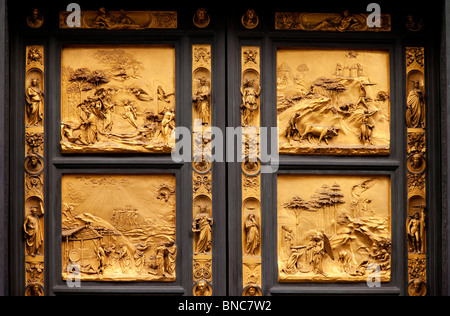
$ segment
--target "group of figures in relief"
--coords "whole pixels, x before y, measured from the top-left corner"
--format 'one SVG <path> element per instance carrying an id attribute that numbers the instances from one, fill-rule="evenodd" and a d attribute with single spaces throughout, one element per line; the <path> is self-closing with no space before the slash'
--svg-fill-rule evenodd
<path id="1" fill-rule="evenodd" d="M 156 79 L 151 70 L 155 71 L 155 65 L 152 70 L 145 69 L 144 62 L 138 51 L 132 51 L 125 49 L 101 49 L 95 50 L 89 49 L 85 51 L 91 53 L 92 58 L 85 61 L 86 66 L 74 69 L 69 62 L 63 67 L 62 78 L 63 95 L 62 104 L 62 110 L 61 143 L 63 152 L 84 152 L 115 151 L 170 153 L 173 146 L 172 132 L 175 128 L 175 100 L 173 88 L 173 79 L 170 87 Z M 150 58 L 156 48 L 141 49 L 141 53 L 146 50 Z M 169 68 L 166 76 L 161 79 L 169 82 L 166 78 L 174 77 Z M 73 51 L 67 49 L 62 52 L 66 54 L 68 59 L 73 55 Z M 95 69 L 90 66 L 94 61 L 99 65 L 104 65 Z M 146 59 L 145 64 L 155 63 Z M 170 56 L 170 48 L 165 48 Z"/>
<path id="2" fill-rule="evenodd" d="M 372 60 L 373 64 L 382 65 L 388 65 L 388 54 L 378 52 L 294 50 L 279 50 L 279 63 L 277 74 L 278 101 L 277 106 L 280 131 L 280 152 L 290 154 L 366 154 L 389 154 L 390 136 L 389 122 L 390 108 L 389 79 L 389 69 L 385 66 L 374 69 L 370 64 L 364 65 Z M 329 73 L 323 73 L 324 67 L 329 67 Z M 298 64 L 302 59 L 309 62 Z"/>
<path id="3" fill-rule="evenodd" d="M 76 268 L 82 280 L 121 281 L 141 280 L 152 281 L 175 281 L 177 249 L 175 241 L 175 207 L 173 181 L 170 176 L 123 176 L 77 176 L 67 175 L 63 180 L 63 191 L 64 203 L 62 211 L 62 241 L 63 277 L 67 277 Z M 153 187 L 152 194 L 145 191 L 145 187 Z"/>
<path id="4" fill-rule="evenodd" d="M 375 191 L 373 187 L 377 186 L 383 190 L 388 188 L 387 182 L 383 179 L 364 179 L 341 180 L 339 185 L 336 181 L 333 185 L 324 184 L 314 192 L 310 199 L 306 200 L 300 196 L 294 196 L 282 204 L 279 216 L 280 227 L 279 244 L 279 275 L 281 281 L 352 282 L 366 281 L 368 275 L 375 271 L 379 273 L 380 279 L 385 282 L 390 280 L 391 260 L 390 213 L 388 204 L 379 200 L 373 195 Z"/>

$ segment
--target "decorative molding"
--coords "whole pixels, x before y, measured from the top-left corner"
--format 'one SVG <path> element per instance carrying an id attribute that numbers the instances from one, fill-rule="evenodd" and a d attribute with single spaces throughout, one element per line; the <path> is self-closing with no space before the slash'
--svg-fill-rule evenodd
<path id="1" fill-rule="evenodd" d="M 387 32 L 391 31 L 391 16 L 386 14 L 381 15 L 381 27 L 369 27 L 368 22 L 369 14 L 352 14 L 347 10 L 341 14 L 335 13 L 313 13 L 291 12 L 279 12 L 275 13 L 275 30 L 289 30 L 312 31 L 345 32 Z"/>
<path id="2" fill-rule="evenodd" d="M 213 295 L 213 278 L 212 263 L 214 244 L 212 237 L 212 232 L 214 228 L 212 202 L 213 196 L 212 175 L 211 148 L 210 144 L 211 138 L 210 132 L 212 117 L 212 76 L 211 45 L 207 44 L 192 45 L 192 120 L 194 128 L 193 136 L 193 221 L 192 225 L 193 241 L 193 296 L 209 296 Z"/>
<path id="3" fill-rule="evenodd" d="M 411 296 L 427 296 L 427 290 L 427 207 L 426 203 L 427 161 L 426 126 L 425 65 L 425 49 L 422 47 L 406 47 L 406 84 L 407 106 L 406 114 L 407 136 L 407 188 L 408 192 L 407 209 L 407 223 L 406 223 L 408 250 L 408 294 Z"/>
<path id="4" fill-rule="evenodd" d="M 44 296 L 44 235 L 45 226 L 44 219 L 45 208 L 44 193 L 44 170 L 45 166 L 44 153 L 44 118 L 45 88 L 44 75 L 45 71 L 44 64 L 44 46 L 26 46 L 25 92 L 25 147 L 24 168 L 25 186 L 24 190 L 25 194 L 24 207 L 25 219 L 23 227 L 25 241 L 24 245 L 25 257 L 25 296 Z"/>
<path id="5" fill-rule="evenodd" d="M 248 129 L 257 131 L 260 126 L 260 102 L 261 88 L 260 83 L 261 79 L 260 50 L 260 46 L 242 46 L 241 51 L 241 122 L 244 129 L 242 140 L 243 155 L 245 158 L 242 164 L 242 171 L 241 173 L 242 185 L 242 252 L 243 296 L 262 296 L 262 262 L 261 251 L 262 247 L 261 242 L 262 229 L 261 220 L 261 164 L 259 160 L 259 137 L 251 138 L 245 132 Z M 256 153 L 258 160 L 251 159 L 250 153 Z"/>
<path id="6" fill-rule="evenodd" d="M 81 11 L 81 26 L 76 28 L 87 29 L 118 30 L 133 30 L 156 29 L 177 29 L 177 12 L 173 11 L 126 11 L 122 10 L 118 11 L 108 11 L 103 7 L 96 11 Z M 67 20 L 72 11 L 60 12 L 60 29 L 68 29 L 72 28 L 67 24 Z"/>
<path id="7" fill-rule="evenodd" d="M 196 12 L 196 13 L 193 17 L 193 22 L 196 27 L 201 28 L 206 28 L 210 23 L 210 17 L 205 8 L 199 8 Z"/>

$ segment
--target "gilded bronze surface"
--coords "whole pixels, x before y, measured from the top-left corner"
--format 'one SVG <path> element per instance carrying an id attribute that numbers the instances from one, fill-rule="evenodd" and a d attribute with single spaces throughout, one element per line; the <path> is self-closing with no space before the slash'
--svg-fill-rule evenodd
<path id="1" fill-rule="evenodd" d="M 80 273 L 81 281 L 144 281 L 167 282 L 175 281 L 177 252 L 176 237 L 176 222 L 175 177 L 171 175 L 108 175 L 68 174 L 62 177 L 62 276 L 64 280 L 75 267 Z"/>
<path id="2" fill-rule="evenodd" d="M 212 183 L 213 171 L 211 157 L 211 129 L 213 107 L 212 100 L 212 71 L 211 44 L 197 44 L 192 46 L 192 123 L 194 127 L 192 172 L 193 186 L 193 220 L 192 225 L 193 247 L 193 296 L 211 296 L 213 292 L 212 265 L 214 245 L 213 237 L 214 221 Z M 210 19 L 205 9 L 200 8 L 194 18 L 194 22 L 198 28 L 206 27 L 209 23 Z"/>
<path id="3" fill-rule="evenodd" d="M 242 229 L 242 252 L 243 296 L 258 296 L 262 294 L 262 262 L 261 251 L 262 247 L 261 243 L 262 239 L 261 216 L 261 173 L 260 150 L 258 133 L 254 139 L 243 135 L 242 140 L 242 148 L 244 160 L 241 165 L 242 167 L 241 177 L 242 181 L 242 209 L 241 213 Z M 244 128 L 254 128 L 260 126 L 260 110 L 261 88 L 260 83 L 261 79 L 260 46 L 243 46 L 241 49 L 241 123 Z M 247 11 L 248 18 L 255 18 L 254 12 L 249 12 Z M 250 153 L 254 154 L 257 157 L 250 157 Z M 244 16 L 242 21 L 244 24 Z"/>
<path id="4" fill-rule="evenodd" d="M 43 296 L 44 292 L 45 234 L 45 223 L 44 216 L 45 212 L 44 189 L 44 177 L 45 161 L 44 157 L 45 95 L 45 87 L 44 46 L 27 46 L 26 51 L 24 99 L 25 115 L 24 119 L 25 133 L 24 181 L 25 185 L 24 190 L 25 195 L 24 206 L 24 222 L 22 227 L 25 244 L 25 296 Z M 33 10 L 33 17 L 38 14 L 38 10 Z"/>
<path id="5" fill-rule="evenodd" d="M 61 93 L 61 149 L 63 153 L 125 153 L 130 152 L 153 153 L 170 153 L 174 145 L 173 131 L 175 127 L 175 49 L 170 46 L 155 46 L 118 46 L 64 47 L 62 52 Z"/>
<path id="6" fill-rule="evenodd" d="M 275 15 L 275 30 L 290 30 L 313 31 L 342 32 L 387 32 L 391 31 L 391 16 L 383 13 L 380 17 L 380 25 L 379 26 L 370 27 L 368 21 L 369 14 L 352 14 L 347 10 L 340 14 L 336 13 L 312 13 L 290 12 L 277 12 Z"/>
<path id="7" fill-rule="evenodd" d="M 390 151 L 390 75 L 389 52 L 380 50 L 363 50 L 355 51 L 331 49 L 302 49 L 279 49 L 277 55 L 277 105 L 280 148 L 280 154 L 305 155 L 388 155 Z"/>
<path id="8" fill-rule="evenodd" d="M 377 271 L 380 282 L 389 282 L 391 277 L 391 225 L 390 178 L 386 176 L 315 175 L 278 175 L 278 276 L 280 282 L 322 282 L 326 283 L 339 282 L 366 282 L 373 272 Z"/>
<path id="9" fill-rule="evenodd" d="M 425 76 L 425 49 L 422 47 L 406 47 L 406 92 L 407 98 L 406 103 L 407 149 L 406 163 L 407 171 L 407 188 L 408 192 L 406 229 L 408 252 L 408 294 L 411 296 L 427 296 L 427 216 L 426 193 L 427 174 L 426 113 Z"/>
<path id="10" fill-rule="evenodd" d="M 126 11 L 122 10 L 118 11 L 107 11 L 103 6 L 96 11 L 82 11 L 80 25 L 76 28 L 87 29 L 116 30 L 134 30 L 157 29 L 177 29 L 177 12 L 171 11 Z M 72 27 L 67 24 L 67 20 L 72 13 L 72 11 L 60 13 L 60 28 L 64 29 Z"/>

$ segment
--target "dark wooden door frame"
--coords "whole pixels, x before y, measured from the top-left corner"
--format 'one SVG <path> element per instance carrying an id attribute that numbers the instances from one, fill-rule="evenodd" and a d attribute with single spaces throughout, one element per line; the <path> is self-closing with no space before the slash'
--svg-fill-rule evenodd
<path id="1" fill-rule="evenodd" d="M 5 0 L 0 3 L 0 91 L 0 178 L 0 272 L 0 296 L 9 294 L 8 279 L 8 236 L 9 232 L 8 227 L 9 210 L 8 205 L 8 194 L 9 190 L 8 181 L 9 145 L 8 143 L 9 137 L 8 114 L 9 106 L 9 70 L 8 72 L 9 62 L 8 31 L 7 4 Z"/>

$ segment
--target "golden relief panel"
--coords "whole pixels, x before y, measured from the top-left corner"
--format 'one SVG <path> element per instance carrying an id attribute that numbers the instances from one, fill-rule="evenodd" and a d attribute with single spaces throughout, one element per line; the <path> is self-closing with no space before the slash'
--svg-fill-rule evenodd
<path id="1" fill-rule="evenodd" d="M 388 155 L 390 151 L 390 73 L 389 52 L 381 50 L 370 50 L 312 49 L 278 49 L 277 56 L 277 107 L 280 149 L 280 154 L 299 155 Z"/>
<path id="2" fill-rule="evenodd" d="M 373 276 L 381 282 L 389 282 L 391 277 L 391 227 L 390 176 L 315 175 L 278 175 L 278 274 L 280 282 L 317 282 L 324 283 L 341 282 L 352 283 L 365 282 Z"/>
<path id="3" fill-rule="evenodd" d="M 76 24 L 73 20 L 73 11 L 61 12 L 60 15 L 60 28 L 64 29 L 71 28 L 91 29 L 112 30 L 134 30 L 157 29 L 177 29 L 177 12 L 171 11 L 127 11 L 123 10 L 117 11 L 109 11 L 102 7 L 95 11 L 84 11 L 80 12 L 80 16 L 79 25 L 71 25 Z"/>
<path id="4" fill-rule="evenodd" d="M 152 46 L 114 46 L 64 47 L 62 51 L 61 94 L 61 149 L 63 153 L 171 153 L 175 141 L 171 136 L 175 126 L 175 49 L 171 46 L 154 45 Z"/>
<path id="5" fill-rule="evenodd" d="M 369 14 L 353 14 L 346 9 L 343 13 L 313 13 L 291 12 L 277 12 L 275 15 L 275 30 L 289 30 L 312 31 L 341 32 L 387 32 L 391 31 L 391 16 L 387 14 L 381 14 L 379 17 L 379 25 L 370 26 L 369 21 L 373 22 Z"/>
<path id="6" fill-rule="evenodd" d="M 176 261 L 177 257 L 175 179 L 174 175 L 107 175 L 67 174 L 62 177 L 62 278 L 66 280 L 72 271 L 78 271 L 81 281 L 142 281 L 171 282 L 176 280 Z"/>

